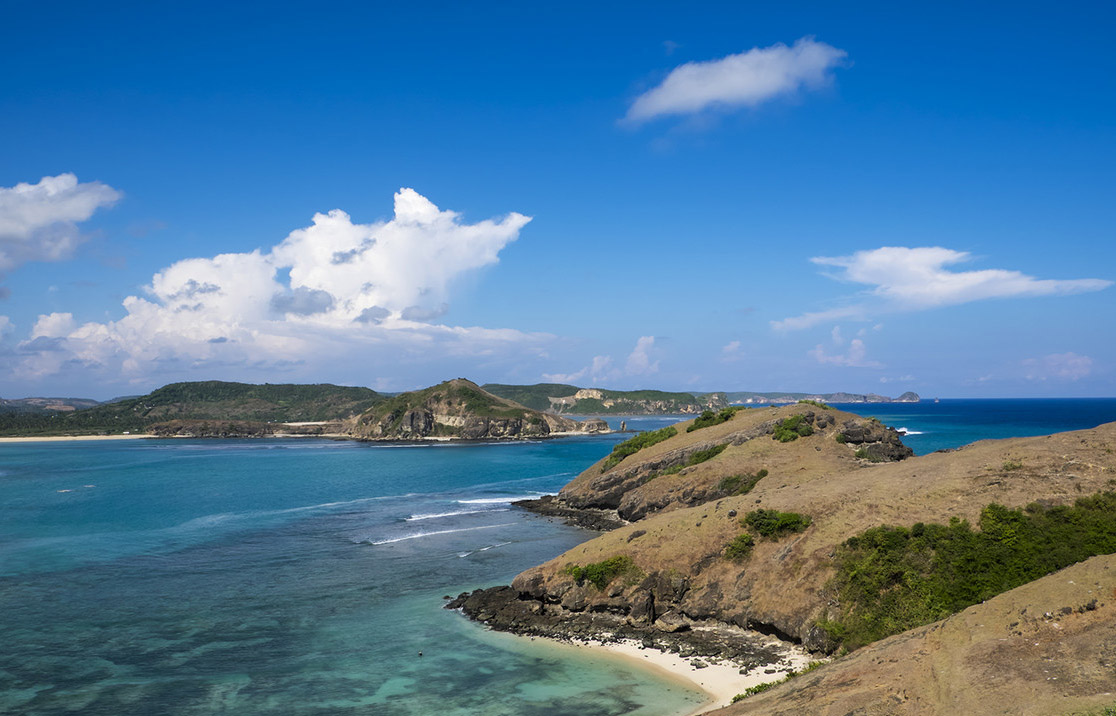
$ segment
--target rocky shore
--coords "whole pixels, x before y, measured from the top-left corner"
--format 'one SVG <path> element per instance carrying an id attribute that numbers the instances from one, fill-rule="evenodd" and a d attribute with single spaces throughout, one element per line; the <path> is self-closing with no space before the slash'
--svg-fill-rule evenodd
<path id="1" fill-rule="evenodd" d="M 704 663 L 729 661 L 739 668 L 741 674 L 768 669 L 773 673 L 781 668 L 789 668 L 791 658 L 800 654 L 790 643 L 770 639 L 760 632 L 717 622 L 695 623 L 676 614 L 663 615 L 652 625 L 638 623 L 619 615 L 601 611 L 571 611 L 558 604 L 547 604 L 524 597 L 510 586 L 498 586 L 461 594 L 447 603 L 445 609 L 460 609 L 463 614 L 496 630 L 524 636 L 544 637 L 566 642 L 594 641 L 607 644 L 628 641 L 637 642 L 642 648 L 658 650 L 696 661 L 698 669 Z"/>

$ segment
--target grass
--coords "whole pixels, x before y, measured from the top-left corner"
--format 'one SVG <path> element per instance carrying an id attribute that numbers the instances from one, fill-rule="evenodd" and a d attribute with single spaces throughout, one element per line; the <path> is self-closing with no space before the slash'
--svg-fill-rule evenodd
<path id="1" fill-rule="evenodd" d="M 741 525 L 750 528 L 766 539 L 776 540 L 787 535 L 801 532 L 808 528 L 813 520 L 808 516 L 791 512 L 782 512 L 771 509 L 760 509 L 748 513 L 741 520 Z"/>
<path id="2" fill-rule="evenodd" d="M 823 409 L 828 409 L 831 407 L 829 405 L 823 402 L 811 399 L 802 399 L 797 401 L 798 404 L 802 404 L 811 405 Z"/>
<path id="3" fill-rule="evenodd" d="M 616 578 L 623 575 L 634 576 L 642 573 L 628 555 L 618 555 L 600 562 L 579 566 L 571 563 L 566 566 L 563 571 L 574 578 L 579 586 L 586 582 L 590 583 L 599 590 L 603 590 Z"/>
<path id="4" fill-rule="evenodd" d="M 1013 471 L 1021 469 L 1024 467 L 1023 463 L 1020 461 L 1016 461 L 1008 460 L 1004 461 L 1001 467 L 1003 471 Z"/>
<path id="5" fill-rule="evenodd" d="M 808 673 L 822 666 L 826 662 L 818 661 L 812 661 L 799 671 L 791 670 L 781 679 L 774 681 L 761 683 L 747 688 L 744 693 L 735 695 L 732 699 L 732 703 L 736 703 L 750 696 L 767 691 L 798 676 Z"/>
<path id="6" fill-rule="evenodd" d="M 1036 502 L 1016 511 L 994 503 L 983 508 L 977 531 L 966 521 L 953 518 L 948 525 L 921 522 L 909 527 L 880 526 L 853 537 L 838 548 L 834 562 L 838 572 L 828 586 L 840 608 L 836 615 L 819 623 L 833 642 L 851 649 L 936 620 L 1090 557 L 1116 552 L 1116 491 L 1078 499 L 1073 506 L 1044 507 Z"/>
<path id="7" fill-rule="evenodd" d="M 661 429 L 640 433 L 627 440 L 616 445 L 602 466 L 602 472 L 610 470 L 627 457 L 646 447 L 654 445 L 677 435 L 677 429 L 672 426 Z"/>
<path id="8" fill-rule="evenodd" d="M 773 434 L 773 439 L 783 443 L 794 441 L 800 437 L 805 437 L 813 434 L 813 428 L 806 420 L 804 416 L 800 414 L 796 414 L 776 422 Z"/>

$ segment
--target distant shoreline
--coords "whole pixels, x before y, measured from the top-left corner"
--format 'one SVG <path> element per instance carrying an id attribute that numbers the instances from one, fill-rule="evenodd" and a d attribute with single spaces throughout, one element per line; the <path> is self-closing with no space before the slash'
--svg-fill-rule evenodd
<path id="1" fill-rule="evenodd" d="M 0 443 L 48 442 L 81 441 L 100 441 L 123 440 L 155 438 L 159 436 L 143 433 L 122 435 L 76 435 L 72 436 L 66 435 L 36 436 L 0 437 Z"/>

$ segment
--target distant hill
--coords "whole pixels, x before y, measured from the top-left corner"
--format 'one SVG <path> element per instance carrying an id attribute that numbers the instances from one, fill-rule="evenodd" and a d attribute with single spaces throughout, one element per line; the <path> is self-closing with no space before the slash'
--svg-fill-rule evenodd
<path id="1" fill-rule="evenodd" d="M 920 396 L 913 392 L 906 392 L 896 398 L 887 397 L 872 393 L 866 394 L 855 394 L 843 392 L 825 393 L 767 392 L 734 391 L 724 393 L 729 403 L 734 404 L 778 404 L 795 403 L 801 400 L 815 400 L 831 403 L 863 403 L 920 402 Z"/>
<path id="2" fill-rule="evenodd" d="M 689 414 L 697 414 L 706 409 L 719 409 L 727 405 L 720 393 L 711 393 L 700 399 L 692 393 L 651 390 L 621 391 L 593 388 L 579 388 L 574 385 L 544 383 L 532 385 L 485 384 L 482 388 L 495 395 L 518 402 L 532 409 L 560 414 L 585 415 Z"/>
<path id="3" fill-rule="evenodd" d="M 66 412 L 93 407 L 99 404 L 97 400 L 77 398 L 61 398 L 32 397 L 19 399 L 0 399 L 0 413 L 35 413 Z"/>
<path id="4" fill-rule="evenodd" d="M 351 437 L 369 440 L 410 440 L 443 438 L 470 439 L 495 439 L 544 437 L 555 433 L 576 432 L 608 432 L 607 425 L 600 421 L 580 422 L 535 410 L 487 391 L 466 379 L 454 379 L 425 389 L 399 394 L 371 408 L 357 418 L 349 433 Z"/>
<path id="5" fill-rule="evenodd" d="M 363 412 L 385 398 L 371 389 L 323 384 L 265 384 L 261 385 L 216 381 L 172 383 L 144 396 L 128 398 L 69 412 L 45 411 L 0 414 L 0 435 L 85 434 L 140 432 L 155 424 L 175 420 L 204 420 L 266 422 L 300 422 L 341 420 Z"/>

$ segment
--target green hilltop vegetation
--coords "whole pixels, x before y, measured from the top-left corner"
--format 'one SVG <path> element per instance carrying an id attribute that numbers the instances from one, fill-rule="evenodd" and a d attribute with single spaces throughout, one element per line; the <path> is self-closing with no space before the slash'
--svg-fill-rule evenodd
<path id="1" fill-rule="evenodd" d="M 70 412 L 17 412 L 0 414 L 0 436 L 27 436 L 57 434 L 119 434 L 125 432 L 143 432 L 152 425 L 173 420 L 206 420 L 266 422 L 302 422 L 339 420 L 361 413 L 384 400 L 383 396 L 369 388 L 337 386 L 330 384 L 251 384 L 217 381 L 172 383 L 143 396 L 124 399 Z"/>
<path id="2" fill-rule="evenodd" d="M 483 390 L 503 398 L 513 401 L 533 410 L 550 411 L 551 407 L 549 397 L 563 398 L 572 396 L 580 390 L 577 386 L 554 383 L 543 383 L 532 385 L 514 385 L 489 383 L 482 386 Z"/>
<path id="3" fill-rule="evenodd" d="M 585 415 L 672 414 L 696 414 L 709 407 L 726 407 L 722 394 L 715 393 L 705 394 L 701 399 L 692 393 L 651 390 L 624 391 L 592 388 L 585 389 L 565 384 L 542 383 L 533 385 L 486 384 L 481 388 L 493 394 L 516 402 L 533 409 L 561 414 Z"/>

